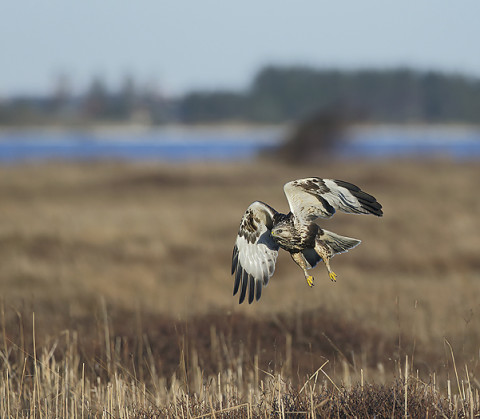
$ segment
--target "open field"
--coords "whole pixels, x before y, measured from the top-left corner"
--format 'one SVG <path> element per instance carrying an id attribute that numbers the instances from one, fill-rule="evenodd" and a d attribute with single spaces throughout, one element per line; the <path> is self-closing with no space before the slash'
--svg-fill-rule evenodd
<path id="1" fill-rule="evenodd" d="M 322 167 L 277 165 L 270 162 L 258 163 L 168 165 L 108 163 L 61 163 L 0 166 L 0 227 L 1 359 L 0 416 L 120 417 L 193 417 L 217 411 L 216 417 L 267 417 L 297 410 L 301 415 L 364 416 L 403 416 L 406 405 L 411 416 L 470 416 L 480 411 L 480 227 L 479 164 L 473 162 L 393 161 L 322 163 Z M 315 287 L 309 289 L 300 270 L 285 252 L 279 256 L 276 272 L 258 303 L 239 305 L 233 294 L 229 259 L 242 213 L 253 200 L 261 199 L 283 213 L 288 211 L 282 188 L 286 181 L 307 176 L 332 177 L 354 182 L 373 195 L 384 205 L 384 218 L 340 214 L 319 224 L 337 233 L 362 239 L 362 246 L 331 260 L 338 277 L 337 283 L 331 283 L 323 265 L 314 269 Z"/>

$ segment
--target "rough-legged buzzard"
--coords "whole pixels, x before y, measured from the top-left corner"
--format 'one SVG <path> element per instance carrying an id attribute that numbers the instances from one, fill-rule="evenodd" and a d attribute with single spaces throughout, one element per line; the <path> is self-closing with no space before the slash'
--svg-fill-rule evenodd
<path id="1" fill-rule="evenodd" d="M 288 251 L 295 262 L 303 271 L 308 285 L 313 286 L 314 278 L 306 271 L 316 266 L 319 261 L 324 261 L 331 280 L 336 281 L 336 275 L 331 269 L 329 261 L 335 254 L 342 253 L 360 244 L 360 240 L 339 235 L 321 228 L 314 221 L 318 218 L 331 218 L 337 209 L 347 213 L 383 215 L 381 204 L 373 197 L 354 185 L 344 181 L 312 177 L 289 182 L 284 185 L 284 190 L 290 209 L 289 214 L 281 214 L 268 205 L 260 201 L 253 202 L 243 215 L 233 251 L 232 264 L 232 273 L 235 279 L 233 296 L 240 290 L 239 303 L 244 301 L 248 291 L 248 300 L 251 304 L 254 299 L 259 300 L 262 292 L 262 287 L 266 286 L 275 269 L 276 260 L 279 248 Z"/>

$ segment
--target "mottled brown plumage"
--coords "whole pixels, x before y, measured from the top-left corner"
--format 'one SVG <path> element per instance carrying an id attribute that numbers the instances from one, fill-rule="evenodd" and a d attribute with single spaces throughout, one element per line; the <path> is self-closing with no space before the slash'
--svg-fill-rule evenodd
<path id="1" fill-rule="evenodd" d="M 345 181 L 312 177 L 293 181 L 284 185 L 284 191 L 290 207 L 289 214 L 282 214 L 261 201 L 255 201 L 248 207 L 242 218 L 232 257 L 232 274 L 235 278 L 233 295 L 240 290 L 239 303 L 243 302 L 248 294 L 249 303 L 260 299 L 262 290 L 274 272 L 278 249 L 282 248 L 290 253 L 292 258 L 303 271 L 309 287 L 313 285 L 313 277 L 307 274 L 307 270 L 312 268 L 322 259 L 332 280 L 337 279 L 330 267 L 329 260 L 336 254 L 345 252 L 359 244 L 360 240 L 342 236 L 320 228 L 314 221 L 319 218 L 331 218 L 337 209 L 347 213 L 383 215 L 382 207 L 373 196 L 363 191 L 357 186 Z"/>

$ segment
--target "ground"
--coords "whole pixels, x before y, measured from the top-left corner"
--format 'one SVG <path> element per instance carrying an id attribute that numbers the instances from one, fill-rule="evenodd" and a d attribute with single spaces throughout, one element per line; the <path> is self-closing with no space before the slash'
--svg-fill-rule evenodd
<path id="1" fill-rule="evenodd" d="M 114 358 L 134 366 L 149 387 L 154 365 L 156 377 L 172 390 L 172 376 L 201 390 L 203 378 L 195 378 L 194 369 L 204 378 L 242 367 L 244 383 L 258 387 L 279 372 L 298 390 L 326 360 L 325 373 L 338 386 L 366 381 L 380 385 L 404 378 L 405 365 L 424 382 L 434 379 L 442 393 L 456 392 L 455 372 L 476 388 L 480 385 L 480 257 L 480 198 L 477 193 L 480 168 L 476 162 L 396 160 L 392 161 L 337 161 L 316 166 L 288 166 L 271 162 L 187 164 L 62 163 L 7 165 L 0 168 L 0 292 L 2 296 L 2 348 L 13 370 L 22 368 L 20 349 L 26 353 L 47 349 L 60 358 L 72 343 L 64 339 L 66 331 L 76 336 L 75 347 L 90 379 L 96 375 L 94 359 L 106 362 L 102 377 L 107 377 Z M 339 214 L 319 225 L 337 233 L 361 239 L 362 245 L 332 259 L 332 267 L 339 277 L 332 284 L 323 265 L 314 269 L 315 287 L 307 287 L 302 272 L 285 253 L 279 255 L 276 272 L 258 303 L 238 305 L 229 271 L 232 249 L 242 214 L 250 203 L 260 199 L 282 212 L 289 212 L 282 188 L 286 181 L 309 176 L 336 178 L 357 184 L 384 204 L 384 218 Z M 137 362 L 147 356 L 150 373 L 143 363 L 128 362 L 131 352 Z"/>

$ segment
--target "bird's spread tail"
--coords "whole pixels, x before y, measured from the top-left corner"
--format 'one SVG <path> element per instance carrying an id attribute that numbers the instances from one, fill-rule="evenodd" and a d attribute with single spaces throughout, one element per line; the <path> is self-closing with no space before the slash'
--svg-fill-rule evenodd
<path id="1" fill-rule="evenodd" d="M 335 254 L 346 252 L 351 249 L 355 247 L 361 243 L 361 240 L 344 236 L 342 236 L 324 229 L 320 236 L 317 236 L 317 239 L 319 239 L 329 246 L 332 250 L 334 255 Z"/>

